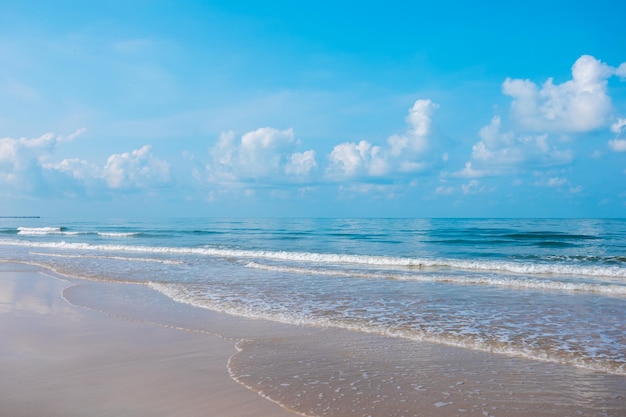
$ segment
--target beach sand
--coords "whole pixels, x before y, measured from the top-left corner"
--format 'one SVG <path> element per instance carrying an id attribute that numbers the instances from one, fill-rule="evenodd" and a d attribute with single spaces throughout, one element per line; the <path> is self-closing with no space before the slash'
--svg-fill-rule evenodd
<path id="1" fill-rule="evenodd" d="M 578 368 L 441 345 L 334 329 L 311 328 L 235 317 L 178 303 L 146 286 L 67 279 L 33 266 L 0 263 L 0 416 L 223 416 L 227 417 L 280 416 L 309 415 L 343 417 L 360 416 L 385 417 L 416 416 L 439 417 L 466 416 L 521 417 L 552 416 L 626 416 L 626 378 Z"/>
<path id="2" fill-rule="evenodd" d="M 195 333 L 138 321 L 126 320 L 72 305 L 62 297 L 62 291 L 71 284 L 40 273 L 35 267 L 0 263 L 0 415 L 13 417 L 30 416 L 92 416 L 277 416 L 291 416 L 295 415 L 235 382 L 228 374 L 227 361 L 236 352 L 235 342 L 204 333 Z"/>

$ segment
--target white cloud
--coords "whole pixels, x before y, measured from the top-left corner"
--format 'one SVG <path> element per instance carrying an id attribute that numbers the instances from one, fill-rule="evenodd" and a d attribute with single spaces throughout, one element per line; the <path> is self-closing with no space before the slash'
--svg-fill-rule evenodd
<path id="1" fill-rule="evenodd" d="M 409 110 L 406 120 L 408 127 L 407 131 L 405 135 L 393 135 L 388 140 L 391 155 L 397 157 L 408 151 L 413 154 L 421 152 L 425 150 L 427 146 L 427 138 L 431 129 L 432 116 L 439 106 L 428 99 L 418 99 Z"/>
<path id="2" fill-rule="evenodd" d="M 611 130 L 612 132 L 617 134 L 618 135 L 623 131 L 626 126 L 626 118 L 618 118 L 618 119 L 615 123 L 611 125 Z"/>
<path id="3" fill-rule="evenodd" d="M 80 128 L 67 136 L 60 136 L 60 142 L 70 142 L 72 141 L 87 131 L 86 130 L 85 128 Z"/>
<path id="4" fill-rule="evenodd" d="M 607 79 L 614 75 L 623 77 L 626 70 L 625 62 L 618 68 L 614 68 L 588 55 L 583 55 L 572 65 L 572 79 L 561 84 L 554 84 L 553 79 L 549 78 L 541 87 L 529 80 L 513 79 L 507 78 L 503 84 L 503 93 L 514 98 L 511 106 L 512 114 L 523 127 L 534 131 L 579 132 L 589 131 L 606 125 L 612 107 L 610 98 L 607 94 Z"/>
<path id="5" fill-rule="evenodd" d="M 334 147 L 329 156 L 330 163 L 327 170 L 328 176 L 336 180 L 358 177 L 378 177 L 394 173 L 414 173 L 423 170 L 429 165 L 425 162 L 417 160 L 420 154 L 428 148 L 428 139 L 431 132 L 432 116 L 439 106 L 428 99 L 417 99 L 409 110 L 406 118 L 407 126 L 406 133 L 399 135 L 393 135 L 387 139 L 387 146 L 379 146 L 363 140 L 358 143 L 342 143 Z"/>
<path id="6" fill-rule="evenodd" d="M 439 195 L 454 195 L 461 194 L 466 195 L 482 193 L 493 191 L 493 188 L 488 188 L 482 185 L 477 179 L 472 179 L 464 184 L 462 184 L 458 187 L 448 185 L 444 185 L 440 186 L 435 189 L 435 193 Z"/>
<path id="7" fill-rule="evenodd" d="M 44 179 L 42 173 L 47 167 L 47 161 L 54 153 L 59 144 L 73 140 L 85 131 L 85 129 L 80 129 L 67 136 L 63 136 L 52 133 L 47 133 L 35 138 L 0 138 L 0 183 L 16 188 L 29 188 L 39 186 Z"/>
<path id="8" fill-rule="evenodd" d="M 338 187 L 340 193 L 343 198 L 351 198 L 357 195 L 368 195 L 373 198 L 380 199 L 394 199 L 405 192 L 405 186 L 401 186 L 396 184 L 386 184 L 364 183 L 351 183 L 353 184 L 341 185 Z"/>
<path id="9" fill-rule="evenodd" d="M 328 172 L 332 177 L 339 178 L 361 176 L 361 175 L 378 176 L 385 175 L 388 171 L 388 165 L 384 154 L 381 147 L 373 145 L 367 141 L 360 141 L 358 144 L 354 143 L 343 143 L 335 146 L 329 155 L 330 163 L 328 168 Z"/>
<path id="10" fill-rule="evenodd" d="M 287 151 L 291 150 L 294 144 L 294 133 L 292 129 L 282 130 L 274 129 L 269 128 L 260 128 L 255 131 L 246 133 L 242 136 L 240 145 L 237 150 L 238 156 L 238 169 L 253 177 L 262 177 L 282 171 L 281 167 L 284 165 L 287 155 Z"/>
<path id="11" fill-rule="evenodd" d="M 398 172 L 403 173 L 416 173 L 424 170 L 428 168 L 429 164 L 425 162 L 402 161 L 398 161 L 396 164 Z"/>
<path id="12" fill-rule="evenodd" d="M 99 178 L 101 175 L 101 169 L 95 164 L 82 160 L 74 158 L 68 158 L 70 159 L 65 159 L 59 163 L 54 164 L 50 163 L 43 165 L 47 169 L 53 169 L 66 174 L 76 179 L 83 180 L 89 180 Z"/>
<path id="13" fill-rule="evenodd" d="M 455 191 L 454 187 L 450 186 L 440 186 L 436 188 L 435 193 L 441 195 L 451 195 L 455 193 Z"/>
<path id="14" fill-rule="evenodd" d="M 480 129 L 479 136 L 482 140 L 472 147 L 472 159 L 498 165 L 509 165 L 516 164 L 523 160 L 523 151 L 517 142 L 513 132 L 500 132 L 501 120 L 499 116 L 494 116 L 489 124 Z"/>
<path id="15" fill-rule="evenodd" d="M 567 179 L 559 177 L 553 177 L 551 178 L 550 178 L 546 181 L 545 185 L 549 187 L 557 187 L 568 184 L 568 183 Z"/>
<path id="16" fill-rule="evenodd" d="M 309 150 L 303 153 L 296 153 L 292 154 L 289 161 L 285 167 L 285 173 L 289 175 L 293 175 L 297 177 L 303 177 L 308 175 L 317 167 L 317 163 L 315 159 L 316 154 L 314 150 Z"/>
<path id="17" fill-rule="evenodd" d="M 607 143 L 611 149 L 616 152 L 626 152 L 626 139 L 614 139 L 616 140 L 611 140 Z"/>
<path id="18" fill-rule="evenodd" d="M 317 166 L 316 153 L 311 150 L 303 152 L 294 152 L 297 143 L 292 129 L 281 130 L 269 127 L 264 127 L 244 134 L 238 139 L 234 132 L 222 133 L 217 144 L 210 149 L 211 162 L 206 166 L 209 182 L 234 182 L 254 180 L 275 181 L 280 182 L 290 179 L 308 177 Z"/>
<path id="19" fill-rule="evenodd" d="M 478 178 L 490 175 L 499 175 L 544 167 L 570 164 L 575 156 L 571 149 L 562 149 L 556 145 L 554 137 L 559 137 L 562 142 L 568 140 L 567 134 L 585 132 L 608 126 L 612 109 L 611 100 L 607 92 L 609 78 L 616 75 L 622 77 L 626 74 L 626 63 L 614 68 L 588 55 L 583 55 L 575 62 L 571 69 L 572 79 L 561 84 L 555 84 L 551 77 L 541 87 L 529 80 L 507 78 L 502 85 L 503 93 L 512 97 L 511 110 L 508 121 L 516 122 L 518 129 L 504 128 L 501 116 L 494 116 L 490 123 L 481 128 L 479 132 L 480 139 L 472 148 L 472 156 L 463 169 L 450 175 L 454 177 L 467 178 Z M 626 141 L 616 138 L 607 144 L 614 151 L 626 151 Z M 611 126 L 611 130 L 619 136 L 626 126 L 626 119 L 618 118 Z M 555 187 L 565 185 L 556 177 L 534 184 L 551 187 Z M 593 157 L 600 157 L 602 153 L 596 152 Z"/>
<path id="20" fill-rule="evenodd" d="M 125 188 L 139 188 L 148 187 L 165 184 L 169 181 L 169 163 L 152 156 L 150 145 L 146 145 L 138 149 L 124 153 L 111 155 L 108 159 L 102 171 L 102 177 L 110 188 L 116 189 Z"/>
<path id="21" fill-rule="evenodd" d="M 476 180 L 472 179 L 474 180 L 470 180 L 467 184 L 464 184 L 461 186 L 463 194 L 470 194 L 482 190 L 482 188 L 480 188 L 480 183 Z"/>
<path id="22" fill-rule="evenodd" d="M 66 136 L 48 133 L 36 138 L 22 138 L 18 139 L 6 138 L 0 139 L 0 185 L 9 186 L 27 193 L 36 189 L 41 191 L 51 187 L 58 191 L 83 186 L 98 186 L 104 184 L 113 189 L 150 187 L 156 185 L 161 185 L 169 181 L 169 164 L 153 156 L 149 145 L 130 152 L 111 155 L 104 166 L 75 158 L 66 158 L 59 162 L 53 162 L 52 159 L 59 144 L 70 142 L 84 133 L 85 129 L 79 129 Z"/>
<path id="23" fill-rule="evenodd" d="M 490 172 L 483 170 L 477 170 L 472 167 L 472 161 L 466 163 L 464 169 L 460 171 L 453 174 L 452 175 L 456 177 L 469 178 L 478 178 L 488 176 Z"/>
<path id="24" fill-rule="evenodd" d="M 456 175 L 467 177 L 476 176 L 482 176 L 510 170 L 524 163 L 544 165 L 555 165 L 569 163 L 574 158 L 571 150 L 561 150 L 549 145 L 547 134 L 535 135 L 517 135 L 511 131 L 501 132 L 501 120 L 499 116 L 494 116 L 489 125 L 484 126 L 479 132 L 481 140 L 472 147 L 472 161 L 486 167 L 493 168 L 489 171 L 473 169 L 473 164 L 468 166 Z"/>

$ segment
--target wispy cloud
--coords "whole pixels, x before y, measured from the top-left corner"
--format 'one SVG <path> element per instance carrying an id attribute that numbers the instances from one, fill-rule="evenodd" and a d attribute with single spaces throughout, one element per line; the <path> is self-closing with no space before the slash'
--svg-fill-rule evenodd
<path id="1" fill-rule="evenodd" d="M 626 130 L 626 118 L 619 118 L 611 127 L 611 131 L 616 134 L 615 139 L 609 140 L 608 145 L 610 149 L 616 152 L 626 152 L 626 139 L 618 139 L 623 131 Z M 624 66 L 626 67 L 626 63 Z"/>
<path id="2" fill-rule="evenodd" d="M 609 141 L 608 144 L 611 150 L 615 151 L 616 152 L 626 152 L 626 139 L 615 139 Z"/>

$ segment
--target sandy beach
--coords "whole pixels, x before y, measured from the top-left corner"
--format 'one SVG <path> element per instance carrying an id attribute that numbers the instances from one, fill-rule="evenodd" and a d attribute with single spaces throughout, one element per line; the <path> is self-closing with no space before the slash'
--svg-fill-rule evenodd
<path id="1" fill-rule="evenodd" d="M 29 265 L 0 263 L 0 415 L 15 417 L 38 416 L 210 416 L 236 417 L 253 416 L 424 416 L 435 417 L 474 416 L 512 417 L 549 416 L 623 416 L 626 378 L 593 372 L 578 368 L 440 345 L 352 332 L 339 329 L 304 327 L 235 317 L 178 303 L 143 285 L 75 280 Z"/>
<path id="2" fill-rule="evenodd" d="M 222 416 L 289 416 L 293 414 L 233 381 L 228 374 L 227 361 L 235 351 L 235 342 L 204 333 L 194 333 L 137 321 L 125 320 L 72 305 L 62 297 L 63 290 L 73 284 L 40 273 L 35 267 L 13 264 L 0 264 L 0 400 L 0 415 L 16 417 L 37 416 Z"/>

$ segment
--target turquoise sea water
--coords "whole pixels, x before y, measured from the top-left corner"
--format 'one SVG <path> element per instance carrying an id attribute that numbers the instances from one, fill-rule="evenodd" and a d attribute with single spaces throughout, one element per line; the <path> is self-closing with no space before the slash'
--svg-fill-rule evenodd
<path id="1" fill-rule="evenodd" d="M 138 219 L 113 219 L 99 222 L 43 218 L 39 219 L 0 219 L 0 259 L 40 264 L 67 275 L 98 280 L 143 283 L 178 301 L 230 314 L 310 326 L 345 328 L 366 333 L 381 334 L 576 366 L 606 373 L 626 375 L 626 220 L 614 219 Z"/>

